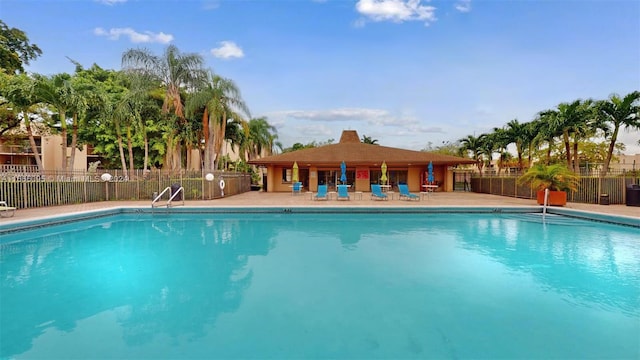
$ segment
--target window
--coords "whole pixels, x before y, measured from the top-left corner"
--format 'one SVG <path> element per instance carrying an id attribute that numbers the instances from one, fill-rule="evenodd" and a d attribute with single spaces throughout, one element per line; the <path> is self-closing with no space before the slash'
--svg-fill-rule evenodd
<path id="1" fill-rule="evenodd" d="M 284 169 L 283 167 L 282 174 L 282 182 L 285 183 L 289 183 L 291 182 L 292 174 L 292 169 Z"/>

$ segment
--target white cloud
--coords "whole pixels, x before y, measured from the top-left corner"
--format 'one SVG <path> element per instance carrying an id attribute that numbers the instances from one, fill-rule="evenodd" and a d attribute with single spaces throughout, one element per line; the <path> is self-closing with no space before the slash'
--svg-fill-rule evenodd
<path id="1" fill-rule="evenodd" d="M 113 5 L 119 3 L 124 3 L 128 1 L 129 0 L 95 0 L 96 2 L 101 3 L 107 5 Z"/>
<path id="2" fill-rule="evenodd" d="M 283 112 L 287 116 L 296 119 L 300 119 L 314 121 L 323 121 L 327 122 L 351 120 L 356 121 L 379 122 L 386 118 L 390 117 L 388 112 L 384 110 L 355 108 L 345 108 L 341 109 L 315 110 L 294 110 Z"/>
<path id="3" fill-rule="evenodd" d="M 298 120 L 306 120 L 316 122 L 363 122 L 370 126 L 381 126 L 402 128 L 407 130 L 407 133 L 440 133 L 444 131 L 439 127 L 428 127 L 422 126 L 418 120 L 410 116 L 395 116 L 386 110 L 361 108 L 342 108 L 340 109 L 314 110 L 293 110 L 281 112 L 281 116 Z"/>
<path id="4" fill-rule="evenodd" d="M 471 0 L 459 0 L 455 5 L 455 9 L 461 12 L 466 12 L 464 13 L 471 11 Z"/>
<path id="5" fill-rule="evenodd" d="M 229 41 L 224 41 L 220 42 L 221 46 L 217 48 L 211 49 L 211 54 L 217 58 L 227 59 L 234 58 L 243 58 L 244 56 L 243 50 L 237 45 L 233 42 Z"/>
<path id="6" fill-rule="evenodd" d="M 149 31 L 145 31 L 144 33 L 140 33 L 130 28 L 113 28 L 108 31 L 102 28 L 94 28 L 94 34 L 100 36 L 105 36 L 111 40 L 118 40 L 121 36 L 125 36 L 129 37 L 130 41 L 134 43 L 159 43 L 166 44 L 171 42 L 174 38 L 172 34 L 166 34 L 162 32 L 158 33 L 153 33 Z"/>
<path id="7" fill-rule="evenodd" d="M 356 10 L 366 17 L 374 21 L 390 21 L 400 23 L 407 21 L 422 21 L 427 25 L 437 20 L 435 16 L 435 7 L 423 4 L 422 0 L 359 0 L 356 4 Z"/>

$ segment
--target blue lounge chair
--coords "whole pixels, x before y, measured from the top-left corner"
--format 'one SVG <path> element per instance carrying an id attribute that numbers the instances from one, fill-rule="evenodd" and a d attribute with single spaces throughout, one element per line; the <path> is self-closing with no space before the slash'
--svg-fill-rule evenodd
<path id="1" fill-rule="evenodd" d="M 302 187 L 302 183 L 300 182 L 294 182 L 292 186 L 292 195 L 300 194 L 301 192 Z"/>
<path id="2" fill-rule="evenodd" d="M 350 200 L 350 198 L 348 192 L 348 186 L 344 185 L 337 185 L 337 199 L 340 200 Z"/>
<path id="3" fill-rule="evenodd" d="M 327 187 L 327 185 L 318 185 L 318 190 L 316 194 L 314 195 L 313 199 L 316 200 L 328 200 Z"/>
<path id="4" fill-rule="evenodd" d="M 400 199 L 411 200 L 420 200 L 420 199 L 419 195 L 415 194 L 409 192 L 408 185 L 404 184 L 399 184 L 398 187 L 399 193 L 399 197 Z"/>
<path id="5" fill-rule="evenodd" d="M 388 200 L 388 198 L 387 194 L 383 193 L 379 184 L 372 184 L 371 187 L 372 192 L 371 195 L 371 199 L 382 200 Z"/>

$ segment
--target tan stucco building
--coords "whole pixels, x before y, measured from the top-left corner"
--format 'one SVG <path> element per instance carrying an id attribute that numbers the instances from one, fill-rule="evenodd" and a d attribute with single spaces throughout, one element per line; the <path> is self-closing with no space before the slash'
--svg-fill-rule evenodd
<path id="1" fill-rule="evenodd" d="M 262 186 L 269 192 L 282 192 L 291 191 L 293 167 L 295 162 L 298 166 L 299 179 L 307 191 L 317 191 L 318 184 L 326 184 L 331 188 L 340 183 L 342 161 L 346 164 L 346 183 L 351 185 L 350 191 L 370 192 L 370 184 L 378 184 L 382 175 L 381 164 L 385 163 L 387 167 L 388 184 L 394 187 L 398 184 L 407 184 L 411 192 L 422 192 L 427 181 L 429 163 L 433 164 L 433 175 L 439 191 L 453 191 L 454 185 L 453 168 L 457 165 L 474 163 L 473 160 L 459 157 L 427 152 L 409 150 L 362 143 L 356 130 L 344 130 L 338 143 L 251 160 L 250 163 L 267 169 L 266 183 Z"/>

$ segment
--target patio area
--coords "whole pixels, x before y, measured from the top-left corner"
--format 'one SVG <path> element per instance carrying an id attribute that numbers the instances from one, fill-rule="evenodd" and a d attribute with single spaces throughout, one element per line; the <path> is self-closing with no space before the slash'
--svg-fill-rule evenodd
<path id="1" fill-rule="evenodd" d="M 474 206 L 487 207 L 536 206 L 535 200 L 465 192 L 439 192 L 423 198 L 419 201 L 398 200 L 397 195 L 392 199 L 385 201 L 371 199 L 371 193 L 354 194 L 350 193 L 352 199 L 348 201 L 326 200 L 312 200 L 312 196 L 308 193 L 302 193 L 296 196 L 289 193 L 271 193 L 256 191 L 252 191 L 237 195 L 212 200 L 200 201 L 191 200 L 184 203 L 185 207 L 268 207 L 273 206 L 284 207 L 428 207 L 459 206 L 470 207 Z M 0 224 L 8 224 L 28 220 L 71 214 L 86 211 L 128 206 L 151 207 L 151 200 L 146 201 L 113 201 L 28 209 L 18 209 L 14 217 L 6 218 L 0 218 Z M 596 213 L 640 218 L 640 207 L 635 207 L 623 205 L 600 205 L 576 203 L 568 203 L 566 208 Z M 174 205 L 182 206 L 182 202 L 174 202 Z"/>

